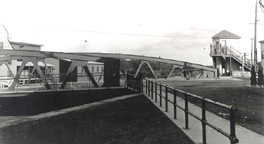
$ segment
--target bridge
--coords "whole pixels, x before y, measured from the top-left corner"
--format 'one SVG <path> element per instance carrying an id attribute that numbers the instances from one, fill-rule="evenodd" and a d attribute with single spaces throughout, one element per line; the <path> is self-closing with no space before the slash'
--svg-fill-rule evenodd
<path id="1" fill-rule="evenodd" d="M 214 73 L 215 78 L 217 75 L 217 69 L 199 64 L 192 63 L 188 62 L 162 58 L 158 57 L 153 57 L 138 55 L 125 54 L 103 53 L 73 53 L 53 52 L 43 51 L 21 50 L 12 50 L 2 49 L 0 51 L 1 55 L 0 60 L 0 65 L 4 64 L 10 70 L 8 63 L 8 61 L 13 60 L 17 60 L 22 61 L 22 63 L 18 70 L 16 74 L 11 73 L 12 81 L 9 86 L 9 90 L 14 90 L 17 83 L 25 66 L 28 62 L 32 62 L 36 71 L 39 75 L 42 81 L 45 85 L 46 89 L 51 89 L 50 85 L 47 80 L 40 68 L 38 62 L 42 62 L 47 65 L 44 60 L 47 58 L 51 58 L 59 60 L 70 60 L 71 62 L 68 68 L 67 73 L 59 89 L 63 89 L 69 80 L 70 76 L 73 71 L 77 66 L 81 66 L 86 73 L 88 78 L 90 79 L 94 87 L 99 87 L 93 76 L 87 67 L 87 62 L 100 62 L 104 64 L 104 82 L 103 87 L 113 87 L 120 86 L 120 59 L 129 60 L 139 60 L 141 61 L 135 74 L 136 77 L 145 63 L 148 66 L 154 77 L 157 79 L 157 76 L 154 71 L 149 62 L 155 62 L 169 64 L 171 65 L 171 69 L 169 73 L 166 77 L 168 78 L 172 73 L 175 69 L 179 69 L 183 72 L 190 70 L 198 70 L 202 71 L 208 71 Z"/>
<path id="2" fill-rule="evenodd" d="M 87 66 L 87 62 L 99 62 L 104 64 L 104 78 L 102 87 L 120 87 L 120 60 L 137 60 L 141 61 L 134 75 L 127 75 L 127 89 L 129 89 L 138 92 L 142 92 L 153 99 L 155 94 L 155 102 L 158 102 L 157 97 L 159 95 L 159 104 L 165 106 L 165 111 L 168 112 L 168 103 L 172 103 L 173 107 L 174 119 L 178 118 L 176 108 L 183 110 L 185 115 L 179 117 L 185 118 L 185 128 L 189 130 L 189 115 L 192 116 L 202 122 L 202 140 L 204 144 L 207 144 L 206 131 L 206 126 L 211 128 L 228 138 L 231 144 L 234 144 L 238 142 L 235 131 L 235 114 L 237 110 L 235 107 L 219 103 L 206 98 L 195 95 L 182 91 L 157 83 L 148 79 L 144 79 L 140 76 L 138 76 L 140 70 L 144 64 L 148 66 L 153 75 L 154 78 L 158 78 L 155 73 L 149 62 L 165 63 L 171 65 L 171 69 L 166 77 L 169 77 L 175 69 L 179 69 L 183 72 L 190 70 L 208 71 L 214 73 L 215 78 L 217 75 L 218 69 L 198 64 L 182 61 L 157 57 L 152 57 L 139 55 L 104 53 L 73 53 L 53 52 L 41 51 L 19 50 L 10 50 L 2 49 L 0 52 L 0 65 L 5 65 L 10 72 L 11 70 L 8 64 L 10 60 L 18 60 L 22 62 L 16 73 L 11 75 L 12 82 L 8 88 L 10 90 L 14 90 L 23 70 L 28 62 L 33 63 L 35 69 L 44 84 L 47 90 L 53 89 L 47 79 L 46 70 L 44 74 L 39 65 L 39 62 L 44 63 L 46 67 L 45 59 L 50 58 L 60 60 L 67 60 L 70 64 L 66 71 L 67 71 L 66 75 L 62 81 L 59 89 L 64 89 L 67 82 L 69 82 L 71 74 L 77 66 L 82 67 L 94 86 L 95 87 L 99 87 L 99 85 Z M 205 114 L 206 110 L 205 104 L 207 103 L 222 107 L 226 109 L 230 112 L 230 129 L 224 130 L 214 124 L 207 122 Z M 190 112 L 188 105 L 188 97 L 197 99 L 202 101 L 202 117 L 198 116 L 196 112 Z M 186 105 L 177 105 L 176 100 L 179 95 L 184 96 L 184 101 L 181 101 Z M 173 90 L 173 95 L 168 93 Z M 110 89 L 101 89 L 105 91 Z"/>

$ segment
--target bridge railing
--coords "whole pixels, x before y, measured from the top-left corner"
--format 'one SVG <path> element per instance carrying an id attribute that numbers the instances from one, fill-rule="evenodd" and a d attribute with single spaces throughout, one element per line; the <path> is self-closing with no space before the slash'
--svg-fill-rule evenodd
<path id="1" fill-rule="evenodd" d="M 19 78 L 18 82 L 15 87 L 15 91 L 43 91 L 47 90 L 44 85 L 41 78 L 39 76 L 37 77 L 33 77 L 33 75 L 30 79 L 29 76 L 24 76 Z M 77 73 L 79 74 L 74 74 L 69 77 L 69 79 L 64 88 L 64 90 L 74 90 L 89 89 L 94 88 L 94 85 L 92 83 L 91 79 L 85 75 L 81 73 Z M 61 90 L 60 87 L 61 86 L 63 81 L 66 74 L 60 74 L 62 75 L 56 74 L 54 74 L 47 77 L 46 78 L 46 79 L 49 84 L 51 88 L 51 89 L 47 91 L 57 91 Z M 104 75 L 100 73 L 92 73 L 93 76 L 98 85 L 100 85 L 100 87 L 103 83 L 103 77 Z M 14 79 L 10 77 L 8 78 L 0 78 L 0 84 L 4 83 L 6 81 L 10 82 Z M 3 89 L 7 89 L 8 87 L 6 83 L 4 87 L 3 85 Z M 122 78 L 120 81 L 124 81 Z"/>
<path id="2" fill-rule="evenodd" d="M 141 76 L 138 76 L 134 77 L 133 75 L 129 75 L 128 73 L 127 78 L 127 88 L 133 89 L 134 90 L 138 92 L 143 92 L 143 80 Z"/>
<path id="3" fill-rule="evenodd" d="M 152 99 L 154 99 L 155 103 L 157 103 L 159 98 L 159 104 L 161 108 L 164 103 L 165 103 L 165 111 L 168 112 L 168 103 L 171 103 L 173 106 L 174 119 L 177 119 L 177 108 L 185 112 L 185 128 L 189 130 L 189 115 L 200 121 L 201 121 L 202 127 L 202 138 L 203 144 L 207 144 L 206 131 L 206 126 L 208 126 L 220 133 L 226 137 L 230 139 L 230 144 L 234 144 L 238 143 L 238 140 L 236 136 L 235 129 L 235 113 L 237 112 L 237 108 L 233 106 L 231 106 L 211 100 L 205 97 L 203 97 L 196 95 L 164 85 L 147 79 L 142 79 L 139 77 L 128 76 L 127 79 L 127 87 L 136 90 L 136 91 L 145 93 L 146 95 Z M 206 114 L 206 108 L 207 104 L 211 104 L 217 107 L 219 107 L 225 109 L 229 111 L 230 130 L 231 131 L 227 132 L 221 129 L 220 126 L 217 126 L 207 121 Z M 189 111 L 189 106 L 190 98 L 193 98 L 201 101 L 201 114 L 200 116 L 196 114 Z M 178 98 L 181 93 L 183 96 L 184 102 L 184 106 L 180 106 L 177 102 L 177 98 Z M 172 97 L 169 97 L 169 93 L 172 93 Z"/>

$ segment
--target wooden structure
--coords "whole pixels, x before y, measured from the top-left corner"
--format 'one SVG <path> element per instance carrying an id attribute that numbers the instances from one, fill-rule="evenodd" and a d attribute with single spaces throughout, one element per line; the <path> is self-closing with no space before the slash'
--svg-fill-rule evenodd
<path id="1" fill-rule="evenodd" d="M 239 47 L 239 40 L 241 37 L 234 34 L 225 30 L 223 30 L 212 37 L 212 43 L 210 46 L 210 56 L 212 57 L 215 69 L 216 67 L 219 71 L 218 75 L 231 76 L 232 76 L 232 71 L 241 71 L 241 69 L 248 71 L 250 71 L 251 67 L 251 63 L 249 59 L 246 58 L 246 56 L 238 51 Z"/>

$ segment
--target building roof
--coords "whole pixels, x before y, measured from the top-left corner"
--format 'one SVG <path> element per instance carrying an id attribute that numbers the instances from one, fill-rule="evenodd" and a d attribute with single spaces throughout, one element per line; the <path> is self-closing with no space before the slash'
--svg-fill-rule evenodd
<path id="1" fill-rule="evenodd" d="M 263 42 L 264 44 L 264 40 L 258 42 L 262 44 Z"/>
<path id="2" fill-rule="evenodd" d="M 9 44 L 14 44 L 28 46 L 35 46 L 40 47 L 44 45 L 39 44 L 34 44 L 30 43 L 20 42 L 8 41 L 11 43 Z"/>
<path id="3" fill-rule="evenodd" d="M 222 31 L 213 36 L 212 39 L 240 39 L 241 37 L 230 32 L 225 30 Z"/>

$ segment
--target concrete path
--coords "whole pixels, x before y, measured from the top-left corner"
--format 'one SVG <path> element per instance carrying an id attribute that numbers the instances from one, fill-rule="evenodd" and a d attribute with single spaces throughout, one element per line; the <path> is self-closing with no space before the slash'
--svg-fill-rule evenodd
<path id="1" fill-rule="evenodd" d="M 180 128 L 181 128 L 183 132 L 191 138 L 195 143 L 200 144 L 202 143 L 202 123 L 198 120 L 194 118 L 191 116 L 189 116 L 189 129 L 185 129 L 185 115 L 183 111 L 181 109 L 177 108 L 177 118 L 175 121 L 173 114 L 174 114 L 173 105 L 170 103 L 168 103 L 168 112 L 165 112 L 165 102 L 163 98 L 162 103 L 162 107 L 160 107 L 159 97 L 158 95 L 157 102 L 156 104 L 155 101 L 155 94 L 153 94 L 153 98 L 152 100 L 150 95 L 150 97 L 146 96 L 147 97 L 162 111 Z M 236 124 L 236 135 L 239 140 L 239 144 L 264 144 L 264 136 L 263 136 Z M 207 144 L 228 144 L 230 143 L 229 139 L 208 126 L 206 126 L 207 140 Z M 228 133 L 230 133 L 230 123 L 229 121 L 218 116 L 208 111 L 206 111 L 206 115 L 207 121 L 216 126 L 220 128 Z M 201 108 L 193 104 L 189 103 L 189 111 L 195 114 L 200 117 L 202 116 L 201 113 Z M 184 100 L 178 97 L 177 98 L 177 104 L 181 106 L 182 107 L 184 107 Z M 172 102 L 173 96 L 172 94 L 168 94 L 168 97 Z"/>

